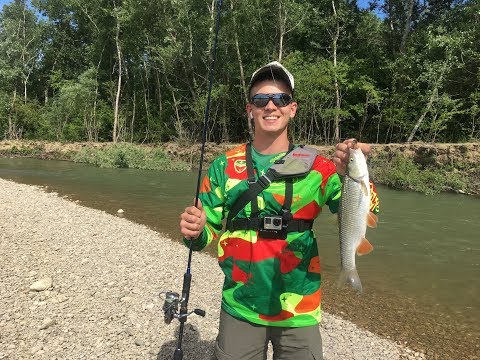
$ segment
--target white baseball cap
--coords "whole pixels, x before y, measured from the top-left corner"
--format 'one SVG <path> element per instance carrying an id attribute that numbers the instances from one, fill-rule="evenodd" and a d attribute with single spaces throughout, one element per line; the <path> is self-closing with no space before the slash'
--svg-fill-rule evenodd
<path id="1" fill-rule="evenodd" d="M 260 79 L 274 79 L 279 78 L 289 86 L 291 90 L 293 96 L 294 86 L 294 79 L 292 74 L 282 65 L 278 61 L 273 61 L 258 69 L 253 73 L 249 85 L 249 93 L 253 85 Z"/>

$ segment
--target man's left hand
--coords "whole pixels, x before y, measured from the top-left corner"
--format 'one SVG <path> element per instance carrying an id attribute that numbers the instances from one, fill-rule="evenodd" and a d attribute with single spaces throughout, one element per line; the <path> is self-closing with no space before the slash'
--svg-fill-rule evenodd
<path id="1" fill-rule="evenodd" d="M 355 142 L 357 141 L 354 139 L 348 139 L 343 142 L 336 145 L 336 149 L 335 154 L 333 160 L 336 166 L 336 170 L 339 175 L 344 176 L 346 173 L 346 167 L 348 163 L 349 159 L 349 149 L 355 146 L 361 149 L 366 157 L 371 150 L 371 146 L 366 143 Z"/>

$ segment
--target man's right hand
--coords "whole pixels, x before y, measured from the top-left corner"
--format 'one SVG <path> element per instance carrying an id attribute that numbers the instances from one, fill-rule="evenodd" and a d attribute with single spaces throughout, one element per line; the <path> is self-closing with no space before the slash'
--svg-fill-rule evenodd
<path id="1" fill-rule="evenodd" d="M 184 212 L 180 216 L 180 230 L 182 234 L 187 240 L 194 239 L 198 238 L 202 232 L 206 222 L 206 215 L 201 202 L 198 198 L 198 207 L 192 206 L 186 208 Z"/>

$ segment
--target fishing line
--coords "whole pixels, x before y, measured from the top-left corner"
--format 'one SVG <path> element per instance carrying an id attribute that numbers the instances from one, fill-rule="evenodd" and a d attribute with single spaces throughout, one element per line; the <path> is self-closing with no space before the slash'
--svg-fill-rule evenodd
<path id="1" fill-rule="evenodd" d="M 169 324 L 174 318 L 178 319 L 180 323 L 177 346 L 174 353 L 174 360 L 179 360 L 183 359 L 182 341 L 183 339 L 184 325 L 188 316 L 194 313 L 200 316 L 205 316 L 205 311 L 200 309 L 195 309 L 188 313 L 188 303 L 190 291 L 191 279 L 191 265 L 193 250 L 193 245 L 194 239 L 190 239 L 189 244 L 189 251 L 186 271 L 183 278 L 182 297 L 180 298 L 179 294 L 174 292 L 165 292 L 165 301 L 163 307 L 165 323 Z M 211 63 L 209 77 L 208 95 L 205 109 L 202 142 L 195 200 L 195 207 L 198 207 L 199 196 L 206 141 L 211 100 L 211 95 L 213 83 L 216 59 L 216 54 L 221 12 L 222 0 L 217 0 L 217 8 L 215 32 L 211 53 Z M 177 310 L 180 305 L 180 311 Z"/>

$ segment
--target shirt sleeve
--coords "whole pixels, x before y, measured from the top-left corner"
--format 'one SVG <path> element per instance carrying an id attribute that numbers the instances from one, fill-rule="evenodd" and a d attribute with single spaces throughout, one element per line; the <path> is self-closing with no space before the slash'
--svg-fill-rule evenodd
<path id="1" fill-rule="evenodd" d="M 206 223 L 202 233 L 198 239 L 193 242 L 192 249 L 196 251 L 201 250 L 211 243 L 213 240 L 217 239 L 223 227 L 222 222 L 224 216 L 225 186 L 224 188 L 225 181 L 224 168 L 221 164 L 225 161 L 216 160 L 210 167 L 202 182 L 199 197 L 206 214 Z M 190 241 L 184 240 L 185 244 L 188 246 Z"/>
<path id="2" fill-rule="evenodd" d="M 325 195 L 327 198 L 326 204 L 328 205 L 331 212 L 336 214 L 338 211 L 341 195 L 342 182 L 339 175 L 335 173 L 330 175 L 327 181 L 325 188 Z"/>
<path id="3" fill-rule="evenodd" d="M 378 214 L 380 211 L 380 207 L 379 209 L 380 203 L 377 191 L 373 181 L 370 180 L 370 192 L 371 196 L 370 203 L 370 211 L 374 213 L 374 214 Z"/>

